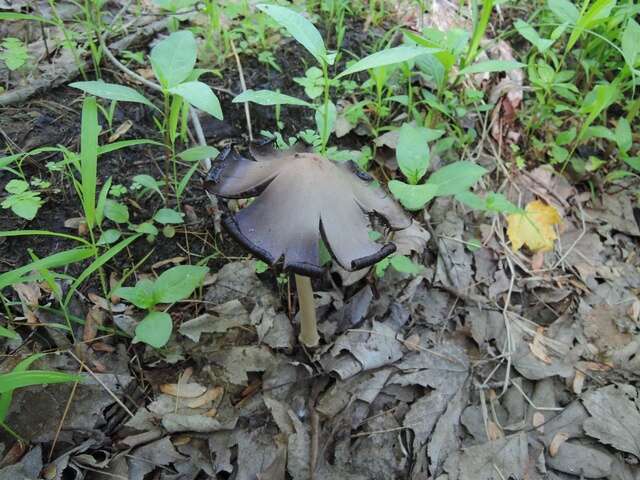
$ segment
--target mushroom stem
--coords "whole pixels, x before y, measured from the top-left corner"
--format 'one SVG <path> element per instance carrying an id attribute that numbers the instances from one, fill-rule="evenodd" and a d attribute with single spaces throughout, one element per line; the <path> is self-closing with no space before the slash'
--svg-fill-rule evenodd
<path id="1" fill-rule="evenodd" d="M 317 330 L 316 314 L 312 288 L 310 278 L 295 274 L 295 279 L 299 302 L 300 309 L 301 327 L 299 338 L 302 343 L 307 347 L 312 348 L 317 346 L 319 342 L 319 336 Z"/>

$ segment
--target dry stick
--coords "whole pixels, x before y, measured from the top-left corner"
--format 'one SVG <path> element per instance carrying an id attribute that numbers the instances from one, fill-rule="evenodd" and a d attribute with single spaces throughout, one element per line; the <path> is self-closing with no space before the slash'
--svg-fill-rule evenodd
<path id="1" fill-rule="evenodd" d="M 301 324 L 300 341 L 307 347 L 312 348 L 317 346 L 319 342 L 319 336 L 317 330 L 316 314 L 312 288 L 310 278 L 295 274 L 295 281 L 299 299 Z"/>
<path id="2" fill-rule="evenodd" d="M 67 83 L 77 76 L 79 69 L 77 65 L 70 65 L 66 67 L 64 65 L 56 66 L 54 61 L 52 70 L 57 71 L 46 71 L 41 78 L 35 80 L 25 87 L 14 89 L 0 95 L 0 106 L 6 106 L 21 102 L 45 90 L 63 85 Z M 111 44 L 116 51 L 122 51 L 139 39 L 150 36 L 166 28 L 168 21 L 164 19 L 143 26 L 143 28 Z M 90 63 L 85 61 L 83 66 Z"/>
<path id="3" fill-rule="evenodd" d="M 244 75 L 242 66 L 236 49 L 234 43 L 232 39 L 230 39 L 230 44 L 236 63 L 238 70 L 242 91 L 243 93 L 247 90 Z M 244 102 L 245 115 L 246 119 L 247 127 L 250 141 L 253 141 L 252 126 L 249 104 L 248 102 Z"/>
<path id="4" fill-rule="evenodd" d="M 79 363 L 82 368 L 94 378 L 107 392 L 115 401 L 130 417 L 134 417 L 134 415 L 128 407 L 114 394 L 94 372 L 86 366 L 86 364 L 75 355 L 70 349 L 66 351 Z"/>
<path id="5" fill-rule="evenodd" d="M 76 392 L 79 381 L 74 382 L 74 383 L 68 399 L 61 419 L 56 430 L 55 434 L 50 450 L 48 458 L 49 463 L 52 459 L 53 453 L 59 437 L 62 427 L 70 409 L 72 402 Z M 81 372 L 84 366 L 82 362 L 78 373 L 82 373 Z"/>

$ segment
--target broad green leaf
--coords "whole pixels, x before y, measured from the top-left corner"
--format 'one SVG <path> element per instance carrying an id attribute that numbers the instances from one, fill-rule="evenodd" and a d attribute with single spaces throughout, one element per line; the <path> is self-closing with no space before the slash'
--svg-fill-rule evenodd
<path id="1" fill-rule="evenodd" d="M 423 266 L 413 262 L 409 257 L 402 255 L 394 255 L 390 257 L 390 264 L 396 271 L 407 274 L 416 275 L 420 273 L 424 270 Z"/>
<path id="2" fill-rule="evenodd" d="M 123 223 L 127 223 L 129 220 L 129 213 L 128 209 L 125 205 L 115 201 L 111 199 L 106 199 L 105 204 L 104 213 L 105 217 L 114 222 L 119 224 Z"/>
<path id="3" fill-rule="evenodd" d="M 336 78 L 340 78 L 351 74 L 370 69 L 380 67 L 402 63 L 414 59 L 419 56 L 424 54 L 438 52 L 440 49 L 432 49 L 416 46 L 399 46 L 380 51 L 372 54 L 360 60 L 343 71 Z"/>
<path id="4" fill-rule="evenodd" d="M 145 97 L 137 91 L 129 87 L 117 84 L 107 83 L 101 80 L 96 81 L 87 81 L 75 82 L 68 85 L 71 87 L 79 89 L 91 95 L 106 99 L 119 101 L 141 103 L 154 108 L 156 107 Z"/>
<path id="5" fill-rule="evenodd" d="M 133 287 L 121 287 L 113 291 L 115 295 L 124 299 L 141 309 L 147 309 L 153 307 L 156 303 L 154 299 L 154 282 L 149 279 L 142 279 Z"/>
<path id="6" fill-rule="evenodd" d="M 466 191 L 478 181 L 486 172 L 484 168 L 474 163 L 466 161 L 460 161 L 445 166 L 439 169 L 428 178 L 426 185 L 436 187 L 436 196 L 453 195 Z"/>
<path id="7" fill-rule="evenodd" d="M 115 229 L 108 229 L 103 231 L 96 245 L 108 245 L 114 243 L 119 240 L 121 236 L 121 232 Z"/>
<path id="8" fill-rule="evenodd" d="M 583 103 L 580 113 L 588 113 L 587 117 L 584 122 L 580 132 L 578 136 L 578 140 L 582 140 L 586 130 L 600 114 L 603 111 L 611 105 L 618 98 L 620 91 L 617 85 L 609 83 L 604 83 L 595 86 L 593 90 L 588 93 Z"/>
<path id="9" fill-rule="evenodd" d="M 636 156 L 634 157 L 626 157 L 622 160 L 634 170 L 638 172 L 640 172 L 640 156 Z M 0 281 L 0 286 L 2 285 Z"/>
<path id="10" fill-rule="evenodd" d="M 178 85 L 169 89 L 170 93 L 179 95 L 190 104 L 199 109 L 208 113 L 221 121 L 223 118 L 222 110 L 218 99 L 209 86 L 202 82 L 198 81 L 190 81 Z"/>
<path id="11" fill-rule="evenodd" d="M 630 67 L 635 67 L 640 51 L 640 25 L 632 18 L 630 18 L 625 29 L 622 34 L 621 41 L 621 46 L 625 60 Z"/>
<path id="12" fill-rule="evenodd" d="M 171 335 L 173 327 L 171 316 L 165 312 L 160 312 L 152 311 L 136 326 L 135 332 L 134 343 L 143 342 L 155 348 L 161 348 L 167 343 Z"/>
<path id="13" fill-rule="evenodd" d="M 16 179 L 12 179 L 6 184 L 5 189 L 8 193 L 13 194 L 17 194 L 22 193 L 29 190 L 29 186 L 28 182 L 22 180 Z"/>
<path id="14" fill-rule="evenodd" d="M 470 191 L 465 191 L 455 195 L 455 198 L 462 203 L 473 209 L 490 212 L 510 214 L 523 212 L 523 210 L 519 208 L 509 201 L 503 194 L 491 192 L 483 198 Z"/>
<path id="15" fill-rule="evenodd" d="M 527 40 L 535 46 L 539 51 L 543 53 L 547 51 L 555 41 L 548 39 L 542 38 L 538 33 L 531 25 L 524 21 L 519 19 L 515 22 L 514 26 L 519 33 Z"/>
<path id="16" fill-rule="evenodd" d="M 160 42 L 151 50 L 150 59 L 155 74 L 164 88 L 169 89 L 179 84 L 188 78 L 195 66 L 197 55 L 197 46 L 194 34 L 186 30 L 173 33 Z"/>
<path id="17" fill-rule="evenodd" d="M 403 206 L 409 210 L 420 210 L 432 199 L 437 195 L 437 186 L 424 184 L 414 185 L 410 185 L 400 181 L 393 180 L 388 183 L 388 186 L 391 192 L 400 202 Z"/>
<path id="18" fill-rule="evenodd" d="M 322 37 L 314 25 L 306 18 L 300 14 L 288 8 L 276 5 L 258 4 L 257 8 L 261 10 L 270 16 L 311 53 L 319 63 L 326 62 L 328 65 L 333 63 L 328 56 Z"/>
<path id="19" fill-rule="evenodd" d="M 112 184 L 112 177 L 108 177 L 108 178 L 103 185 L 98 196 L 98 200 L 96 204 L 96 211 L 95 215 L 96 221 L 96 225 L 100 226 L 102 224 L 104 217 L 104 210 L 107 197 Z"/>
<path id="20" fill-rule="evenodd" d="M 162 186 L 162 183 L 158 181 L 151 176 L 146 174 L 140 174 L 136 175 L 132 178 L 133 182 L 143 187 L 154 191 L 162 197 L 162 193 L 159 186 Z"/>
<path id="21" fill-rule="evenodd" d="M 3 208 L 9 208 L 18 216 L 27 220 L 33 220 L 43 203 L 37 193 L 33 192 L 25 192 L 21 194 L 8 197 L 5 201 L 1 204 Z"/>
<path id="22" fill-rule="evenodd" d="M 628 121 L 624 117 L 620 117 L 616 126 L 615 133 L 616 140 L 618 145 L 619 149 L 624 153 L 628 152 L 632 145 L 632 135 L 631 128 Z"/>
<path id="23" fill-rule="evenodd" d="M 180 224 L 184 222 L 183 218 L 184 214 L 171 209 L 166 208 L 162 208 L 155 214 L 154 219 L 157 222 L 163 224 Z"/>
<path id="24" fill-rule="evenodd" d="M 30 370 L 22 372 L 12 372 L 0 375 L 0 393 L 5 393 L 19 388 L 36 385 L 42 385 L 81 381 L 82 377 L 61 372 L 51 371 Z"/>
<path id="25" fill-rule="evenodd" d="M 233 103 L 237 103 L 252 102 L 263 106 L 282 105 L 296 105 L 300 106 L 313 107 L 313 105 L 303 100 L 277 92 L 268 90 L 260 90 L 256 91 L 252 90 L 246 90 L 246 91 L 237 96 L 233 99 Z"/>
<path id="26" fill-rule="evenodd" d="M 426 128 L 406 123 L 401 126 L 399 136 L 398 144 L 396 150 L 396 155 L 399 167 L 402 172 L 412 185 L 416 185 L 426 172 L 430 162 L 429 146 L 427 144 L 429 137 L 429 130 Z"/>
<path id="27" fill-rule="evenodd" d="M 559 133 L 556 138 L 556 144 L 560 146 L 566 145 L 570 143 L 575 139 L 576 135 L 576 127 L 572 127 L 565 131 Z"/>
<path id="28" fill-rule="evenodd" d="M 132 229 L 134 232 L 145 234 L 154 237 L 158 235 L 158 229 L 152 223 L 148 222 L 143 222 L 143 223 L 133 226 Z"/>
<path id="29" fill-rule="evenodd" d="M 488 60 L 480 62 L 468 66 L 460 71 L 460 74 L 473 74 L 480 73 L 499 72 L 508 71 L 520 68 L 526 67 L 526 65 L 517 61 L 505 60 Z"/>
<path id="30" fill-rule="evenodd" d="M 576 23 L 580 15 L 579 11 L 574 4 L 574 3 L 568 0 L 548 0 L 548 7 L 561 22 L 568 22 L 574 24 Z"/>
<path id="31" fill-rule="evenodd" d="M 208 267 L 200 266 L 183 265 L 174 267 L 162 273 L 155 282 L 154 289 L 154 298 L 157 303 L 173 303 L 188 298 L 194 291 L 197 287 L 201 285 L 208 270 Z"/>
<path id="32" fill-rule="evenodd" d="M 196 162 L 208 158 L 216 158 L 219 154 L 219 150 L 211 146 L 206 145 L 202 146 L 198 146 L 185 150 L 178 154 L 179 158 L 187 162 Z"/>

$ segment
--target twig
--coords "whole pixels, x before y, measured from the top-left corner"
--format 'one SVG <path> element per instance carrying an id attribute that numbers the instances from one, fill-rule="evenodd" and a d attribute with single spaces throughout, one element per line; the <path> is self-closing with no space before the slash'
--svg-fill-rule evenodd
<path id="1" fill-rule="evenodd" d="M 52 459 L 53 453 L 59 437 L 62 427 L 70 409 L 79 381 L 74 382 L 74 383 L 68 399 L 61 419 L 57 427 L 51 447 L 49 452 L 48 459 L 49 463 Z M 80 373 L 85 365 L 82 362 L 78 373 Z"/>
<path id="2" fill-rule="evenodd" d="M 66 351 L 79 363 L 81 367 L 95 379 L 107 392 L 115 401 L 130 417 L 134 417 L 134 415 L 128 407 L 107 387 L 102 380 L 100 380 L 94 372 L 85 365 L 83 361 L 78 358 L 70 349 Z"/>
<path id="3" fill-rule="evenodd" d="M 243 94 L 247 90 L 243 70 L 242 65 L 239 58 L 235 45 L 232 39 L 230 39 L 230 44 L 232 51 L 234 57 L 237 65 L 240 82 Z M 252 126 L 250 111 L 248 102 L 244 102 L 245 115 L 246 119 L 247 127 L 250 141 L 253 141 Z"/>

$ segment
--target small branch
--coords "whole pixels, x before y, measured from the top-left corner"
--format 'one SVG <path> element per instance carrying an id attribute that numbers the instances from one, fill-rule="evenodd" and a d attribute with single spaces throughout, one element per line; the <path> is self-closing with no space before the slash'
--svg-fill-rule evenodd
<path id="1" fill-rule="evenodd" d="M 238 70 L 242 91 L 243 94 L 247 90 L 243 70 L 242 65 L 239 58 L 235 45 L 232 39 L 230 39 L 230 44 L 236 63 Z M 250 111 L 248 102 L 244 102 L 245 115 L 246 119 L 247 127 L 250 141 L 253 141 L 252 126 Z"/>

